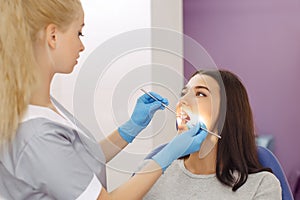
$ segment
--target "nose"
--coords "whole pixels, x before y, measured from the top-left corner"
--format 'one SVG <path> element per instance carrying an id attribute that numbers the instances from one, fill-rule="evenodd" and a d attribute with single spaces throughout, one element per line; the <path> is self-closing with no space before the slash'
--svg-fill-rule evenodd
<path id="1" fill-rule="evenodd" d="M 186 94 L 187 95 L 182 96 L 179 100 L 176 107 L 178 107 L 176 108 L 180 110 L 181 113 L 181 109 L 187 109 L 191 110 L 194 103 L 193 104 L 193 100 L 192 100 L 190 95 Z"/>
<path id="2" fill-rule="evenodd" d="M 188 102 L 185 97 L 187 95 L 184 96 L 179 99 L 179 104 L 178 102 L 179 106 L 184 106 L 182 105 L 187 106 L 188 106 Z"/>
<path id="3" fill-rule="evenodd" d="M 82 41 L 80 41 L 80 52 L 84 51 L 85 49 L 85 47 Z"/>
<path id="4" fill-rule="evenodd" d="M 182 97 L 181 97 L 178 102 L 176 106 L 176 111 L 181 112 L 181 109 L 184 107 L 188 107 L 188 102 L 185 100 L 187 99 L 185 99 Z"/>

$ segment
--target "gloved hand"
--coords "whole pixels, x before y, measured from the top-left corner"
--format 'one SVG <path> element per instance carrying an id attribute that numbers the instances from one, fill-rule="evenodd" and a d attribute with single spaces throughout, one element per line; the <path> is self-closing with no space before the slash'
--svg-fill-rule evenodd
<path id="1" fill-rule="evenodd" d="M 186 155 L 190 154 L 199 150 L 202 143 L 205 139 L 207 135 L 207 132 L 200 128 L 206 126 L 202 123 L 197 123 L 195 126 L 184 132 L 172 139 L 162 150 L 152 157 L 153 160 L 159 164 L 162 167 L 163 173 L 171 163 L 175 160 Z"/>
<path id="2" fill-rule="evenodd" d="M 152 93 L 150 94 L 156 97 L 159 101 L 156 100 L 151 97 L 147 94 L 145 94 L 138 98 L 136 105 L 130 119 L 125 123 L 118 128 L 118 131 L 123 139 L 129 143 L 131 143 L 134 138 L 149 124 L 155 112 L 160 109 L 163 110 L 165 107 L 161 104 L 169 105 L 168 100 L 153 92 L 149 92 Z"/>

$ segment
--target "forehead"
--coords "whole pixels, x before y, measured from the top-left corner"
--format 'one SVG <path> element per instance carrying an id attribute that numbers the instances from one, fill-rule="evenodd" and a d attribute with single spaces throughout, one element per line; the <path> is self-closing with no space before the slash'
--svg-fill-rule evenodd
<path id="1" fill-rule="evenodd" d="M 83 20 L 84 20 L 84 11 L 82 7 L 80 7 L 79 16 L 80 19 Z"/>
<path id="2" fill-rule="evenodd" d="M 80 23 L 82 24 L 84 21 L 84 12 L 82 8 L 82 6 L 79 11 L 78 16 L 76 20 Z"/>
<path id="3" fill-rule="evenodd" d="M 218 92 L 220 91 L 220 87 L 215 79 L 210 76 L 201 74 L 202 75 L 198 74 L 194 76 L 189 80 L 189 81 L 186 86 L 188 88 L 192 88 L 198 86 L 204 86 L 208 88 L 211 92 Z"/>
<path id="4" fill-rule="evenodd" d="M 81 6 L 80 9 L 79 9 L 77 14 L 72 23 L 71 26 L 80 26 L 84 24 L 84 12 Z"/>

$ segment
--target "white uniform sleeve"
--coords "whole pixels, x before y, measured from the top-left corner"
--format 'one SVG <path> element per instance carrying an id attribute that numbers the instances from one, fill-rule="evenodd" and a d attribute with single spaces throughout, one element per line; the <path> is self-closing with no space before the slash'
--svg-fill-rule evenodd
<path id="1" fill-rule="evenodd" d="M 76 200 L 82 200 L 93 199 L 97 199 L 99 195 L 101 191 L 102 186 L 101 184 L 95 175 L 94 175 L 92 180 L 88 186 L 85 190 Z M 100 192 L 99 191 L 100 188 Z"/>
<path id="2" fill-rule="evenodd" d="M 49 195 L 57 199 L 96 199 L 101 192 L 102 186 L 100 182 L 93 172 L 85 163 L 76 152 L 73 147 L 70 139 L 54 131 L 54 133 L 44 134 L 41 136 L 32 138 L 22 152 L 19 158 L 16 169 L 16 176 L 24 180 L 38 190 Z"/>

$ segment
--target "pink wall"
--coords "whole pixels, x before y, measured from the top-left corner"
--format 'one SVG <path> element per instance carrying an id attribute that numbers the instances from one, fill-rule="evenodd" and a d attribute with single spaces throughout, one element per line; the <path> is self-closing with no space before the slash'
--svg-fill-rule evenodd
<path id="1" fill-rule="evenodd" d="M 292 0 L 248 0 L 244 1 L 234 0 L 184 0 L 184 33 L 198 41 L 208 52 L 220 68 L 228 69 L 238 74 L 244 83 L 248 91 L 255 119 L 258 135 L 273 134 L 275 139 L 275 153 L 282 165 L 288 177 L 296 170 L 300 170 L 300 79 L 300 1 Z M 191 74 L 187 64 L 186 64 L 185 74 Z"/>

